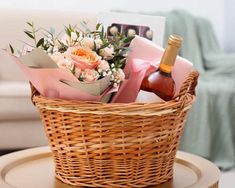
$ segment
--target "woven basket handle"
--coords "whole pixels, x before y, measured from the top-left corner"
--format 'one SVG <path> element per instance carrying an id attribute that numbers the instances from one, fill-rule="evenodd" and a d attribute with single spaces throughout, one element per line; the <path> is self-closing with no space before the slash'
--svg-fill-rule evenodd
<path id="1" fill-rule="evenodd" d="M 39 93 L 36 89 L 31 82 L 29 82 L 31 90 L 31 100 L 34 105 L 35 105 L 35 102 L 33 101 L 33 97 L 37 95 L 39 95 Z"/>
<path id="2" fill-rule="evenodd" d="M 184 109 L 187 99 L 187 93 L 195 96 L 196 94 L 195 90 L 197 85 L 199 74 L 199 72 L 197 71 L 192 71 L 188 76 L 187 78 L 182 85 L 179 93 L 177 97 L 176 95 L 176 98 L 179 97 L 179 99 L 181 102 L 181 108 L 179 109 Z M 181 111 L 182 113 L 182 110 Z"/>
<path id="3" fill-rule="evenodd" d="M 192 71 L 188 76 L 186 80 L 183 83 L 180 90 L 179 95 L 178 93 L 179 98 L 181 98 L 185 96 L 187 92 L 188 93 L 192 95 L 195 95 L 195 91 L 199 75 L 199 72 L 197 71 Z"/>

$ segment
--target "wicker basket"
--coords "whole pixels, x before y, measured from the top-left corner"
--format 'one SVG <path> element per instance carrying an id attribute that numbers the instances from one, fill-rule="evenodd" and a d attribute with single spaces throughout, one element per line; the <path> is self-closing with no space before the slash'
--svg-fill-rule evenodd
<path id="1" fill-rule="evenodd" d="M 195 88 L 197 83 L 198 71 L 192 71 L 184 83 L 178 96 L 173 100 L 163 103 L 132 103 L 122 104 L 112 103 L 82 102 L 56 99 L 52 99 L 40 96 L 32 86 L 32 99 L 39 110 L 42 118 L 53 155 L 55 164 L 55 174 L 57 178 L 67 184 L 78 186 L 99 187 L 142 187 L 160 184 L 171 179 L 173 175 L 173 166 L 176 153 L 179 143 L 187 113 L 195 99 Z"/>

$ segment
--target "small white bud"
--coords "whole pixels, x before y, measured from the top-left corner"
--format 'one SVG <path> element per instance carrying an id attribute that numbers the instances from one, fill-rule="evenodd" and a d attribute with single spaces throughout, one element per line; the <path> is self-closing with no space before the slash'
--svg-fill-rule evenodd
<path id="1" fill-rule="evenodd" d="M 118 32 L 118 27 L 116 26 L 112 26 L 109 30 L 109 31 L 112 35 L 116 35 Z"/>
<path id="2" fill-rule="evenodd" d="M 107 75 L 106 72 L 103 72 L 103 76 L 105 77 Z"/>

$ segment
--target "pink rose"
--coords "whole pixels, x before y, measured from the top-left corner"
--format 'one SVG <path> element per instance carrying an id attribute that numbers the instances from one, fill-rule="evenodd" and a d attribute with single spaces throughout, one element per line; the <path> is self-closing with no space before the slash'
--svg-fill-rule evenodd
<path id="1" fill-rule="evenodd" d="M 69 69 L 72 70 L 74 65 L 72 62 L 67 59 L 62 59 L 58 61 L 57 64 L 59 68 Z"/>
<path id="2" fill-rule="evenodd" d="M 111 69 L 110 68 L 109 63 L 105 60 L 101 60 L 101 62 L 98 66 L 98 70 L 99 69 L 103 71 L 107 71 Z"/>
<path id="3" fill-rule="evenodd" d="M 97 80 L 99 77 L 100 76 L 98 72 L 92 69 L 85 69 L 81 74 L 82 77 L 84 82 L 90 83 Z"/>
<path id="4" fill-rule="evenodd" d="M 55 62 L 58 66 L 60 68 L 68 69 L 72 70 L 74 66 L 73 62 L 69 59 L 65 58 L 64 54 L 60 53 L 61 52 L 57 52 L 49 56 L 51 57 L 54 62 L 55 60 Z"/>
<path id="5" fill-rule="evenodd" d="M 78 46 L 76 47 L 72 47 L 67 50 L 66 54 L 67 57 L 71 58 L 71 59 L 76 67 L 82 70 L 89 69 L 95 69 L 100 63 L 101 57 L 99 56 L 93 51 L 87 48 L 82 47 Z"/>

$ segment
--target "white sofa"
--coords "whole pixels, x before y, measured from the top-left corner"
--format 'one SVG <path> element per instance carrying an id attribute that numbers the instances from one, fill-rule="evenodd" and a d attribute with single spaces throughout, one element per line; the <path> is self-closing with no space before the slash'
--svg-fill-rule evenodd
<path id="1" fill-rule="evenodd" d="M 0 150 L 19 149 L 43 145 L 47 145 L 47 140 L 43 131 L 43 127 L 36 108 L 31 104 L 30 95 L 31 95 L 28 81 L 21 72 L 15 63 L 11 59 L 7 53 L 1 50 L 0 53 Z M 95 26 L 96 20 L 96 15 L 91 13 L 78 12 L 48 11 L 19 10 L 9 9 L 0 9 L 0 49 L 6 48 L 10 42 L 15 48 L 21 49 L 19 48 L 24 44 L 19 40 L 26 41 L 30 41 L 23 31 L 27 27 L 26 22 L 29 21 L 34 21 L 36 26 L 49 29 L 52 25 L 58 32 L 62 30 L 64 25 L 71 24 L 78 24 L 82 21 L 88 21 L 88 26 L 92 28 Z"/>

